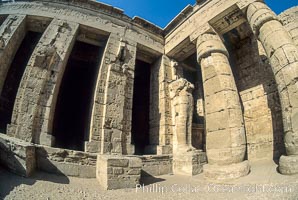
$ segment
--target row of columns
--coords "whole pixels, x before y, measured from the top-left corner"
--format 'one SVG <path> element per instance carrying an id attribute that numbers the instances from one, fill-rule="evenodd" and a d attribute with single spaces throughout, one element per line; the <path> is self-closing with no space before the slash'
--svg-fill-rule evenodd
<path id="1" fill-rule="evenodd" d="M 28 62 L 20 83 L 14 105 L 12 116 L 11 123 L 7 125 L 7 135 L 18 138 L 28 142 L 50 146 L 55 145 L 55 139 L 52 133 L 53 119 L 58 95 L 67 62 L 79 32 L 79 24 L 54 18 L 46 29 L 33 52 Z M 134 154 L 134 148 L 131 144 L 131 133 L 132 99 L 134 76 L 134 70 L 136 55 L 136 43 L 130 40 L 121 38 L 119 35 L 111 33 L 103 54 L 101 65 L 99 70 L 93 99 L 89 139 L 85 146 L 85 151 L 106 154 L 112 153 L 117 154 Z M 0 28 L 0 94 L 8 70 L 16 52 L 22 41 L 26 33 L 26 15 L 9 15 Z"/>
<path id="2" fill-rule="evenodd" d="M 202 71 L 203 83 L 205 102 L 206 138 L 206 148 L 208 161 L 208 165 L 204 165 L 204 173 L 208 178 L 217 179 L 228 179 L 248 175 L 250 166 L 245 160 L 246 148 L 246 139 L 242 112 L 238 93 L 230 65 L 228 52 L 219 35 L 212 31 L 203 34 L 197 38 L 197 59 Z M 266 51 L 268 57 L 270 61 L 277 85 L 282 108 L 284 132 L 284 137 L 287 155 L 280 158 L 279 167 L 279 171 L 283 174 L 294 174 L 298 173 L 298 49 L 291 37 L 281 23 L 277 20 L 277 16 L 272 12 L 268 6 L 261 2 L 254 2 L 248 6 L 246 14 L 247 19 L 256 37 L 260 40 Z"/>
<path id="3" fill-rule="evenodd" d="M 207 136 L 206 143 L 208 162 L 204 169 L 207 177 L 219 179 L 235 178 L 249 174 L 249 163 L 245 161 L 246 145 L 243 117 L 238 92 L 229 62 L 228 52 L 219 36 L 213 32 L 209 32 L 197 37 L 197 58 L 202 70 L 205 104 L 206 132 Z M 78 30 L 78 24 L 54 19 L 45 32 L 28 64 L 19 89 L 16 101 L 11 125 L 9 129 L 9 134 L 27 141 L 51 145 L 51 141 L 41 140 L 36 135 L 43 132 L 46 138 L 50 131 L 51 117 L 53 112 L 59 84 L 63 75 L 64 68 Z M 133 147 L 128 147 L 130 143 L 130 118 L 126 120 L 125 116 L 131 116 L 134 62 L 136 54 L 136 44 L 123 41 L 119 37 L 112 34 L 105 50 L 100 74 L 97 83 L 93 106 L 90 140 L 90 146 L 93 140 L 96 144 L 95 151 L 105 153 L 113 152 L 120 154 L 124 153 L 133 154 Z M 249 5 L 246 13 L 248 21 L 256 35 L 262 43 L 270 60 L 278 87 L 282 107 L 285 141 L 287 156 L 281 156 L 279 169 L 281 173 L 286 174 L 298 173 L 298 50 L 289 34 L 278 20 L 276 16 L 264 3 L 254 2 Z M 175 100 L 186 105 L 189 100 L 183 101 L 188 95 L 181 95 L 181 99 Z M 189 132 L 188 125 L 179 127 L 185 132 Z M 180 108 L 184 113 L 190 112 L 187 107 Z M 181 141 L 188 141 L 183 136 L 179 135 Z M 184 116 L 186 123 L 192 116 Z M 119 97 L 123 104 L 118 104 Z M 115 106 L 109 106 L 110 101 Z"/>
<path id="4" fill-rule="evenodd" d="M 270 61 L 278 88 L 282 111 L 284 132 L 284 138 L 287 155 L 280 158 L 279 167 L 279 171 L 284 174 L 291 174 L 298 173 L 298 49 L 289 33 L 277 19 L 277 17 L 269 7 L 263 3 L 259 2 L 256 2 L 249 5 L 247 11 L 247 18 L 250 25 L 256 36 L 261 42 Z"/>

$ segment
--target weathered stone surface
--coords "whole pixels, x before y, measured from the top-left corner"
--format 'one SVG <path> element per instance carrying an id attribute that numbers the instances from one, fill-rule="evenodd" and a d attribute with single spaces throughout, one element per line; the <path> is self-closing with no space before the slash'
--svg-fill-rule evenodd
<path id="1" fill-rule="evenodd" d="M 35 147 L 31 144 L 21 140 L 14 138 L 8 136 L 0 133 L 0 163 L 14 173 L 18 174 L 19 175 L 28 177 L 29 176 L 33 174 L 36 168 Z"/>
<path id="2" fill-rule="evenodd" d="M 194 86 L 189 82 L 186 79 L 180 78 L 172 82 L 171 82 L 169 86 L 172 109 L 174 127 L 173 128 L 173 155 L 179 153 L 183 154 L 183 148 L 185 153 L 186 151 L 193 146 L 189 142 L 188 138 L 191 138 L 191 134 L 192 130 L 191 128 L 192 124 L 193 110 L 193 98 L 192 93 Z"/>
<path id="3" fill-rule="evenodd" d="M 171 174 L 173 173 L 172 166 L 172 156 L 166 155 L 143 155 L 145 156 L 141 156 L 138 158 L 142 159 L 142 177 L 151 176 L 158 176 L 162 175 Z"/>
<path id="4" fill-rule="evenodd" d="M 54 116 L 55 107 L 55 103 L 58 95 L 58 91 L 69 54 L 75 40 L 74 40 L 78 30 L 78 24 L 57 19 L 54 19 L 48 27 L 38 44 L 29 61 L 21 81 L 16 100 L 13 112 L 11 123 L 8 127 L 8 134 L 15 137 L 25 140 L 25 141 L 51 145 L 51 141 L 41 141 L 39 136 L 44 135 L 51 134 L 52 130 L 52 125 L 51 123 Z M 40 137 L 43 139 L 47 139 L 49 137 Z"/>
<path id="5" fill-rule="evenodd" d="M 248 160 L 253 161 L 263 159 L 278 159 L 285 151 L 283 139 L 283 128 L 280 104 L 277 87 L 272 70 L 265 52 L 261 44 L 254 36 L 251 32 L 246 32 L 248 33 L 235 41 L 234 42 L 232 32 L 228 37 L 233 44 L 230 49 L 231 61 L 236 83 L 240 96 L 243 108 L 247 145 L 247 152 Z M 238 28 L 242 30 L 249 25 L 245 25 Z"/>
<path id="6" fill-rule="evenodd" d="M 152 153 L 160 155 L 161 154 L 172 154 L 172 127 L 171 104 L 169 94 L 169 83 L 172 79 L 171 68 L 171 62 L 169 58 L 164 55 L 156 61 L 152 66 L 151 70 L 150 83 L 150 110 L 149 117 L 150 131 L 149 129 L 150 134 L 149 138 L 150 142 L 150 146 L 146 147 L 146 152 L 152 154 Z"/>
<path id="7" fill-rule="evenodd" d="M 173 173 L 175 174 L 186 175 L 191 176 L 199 174 L 203 172 L 203 167 L 207 162 L 207 160 L 206 153 L 199 150 L 192 150 L 194 151 L 185 152 L 181 152 L 181 154 L 175 155 L 174 153 L 173 158 Z"/>
<path id="8" fill-rule="evenodd" d="M 141 174 L 142 162 L 141 158 L 133 157 L 116 156 L 102 155 L 97 155 L 97 162 L 96 175 L 97 179 L 102 187 L 106 190 L 118 189 L 127 188 L 135 188 L 137 184 L 139 184 Z"/>
<path id="9" fill-rule="evenodd" d="M 0 81 L 0 94 L 1 94 L 4 83 L 8 70 L 13 59 L 26 33 L 26 29 L 25 28 L 26 24 L 25 19 L 25 15 L 9 15 L 0 27 Z"/>
<path id="10" fill-rule="evenodd" d="M 43 171 L 56 174 L 61 174 L 65 175 L 86 178 L 96 178 L 96 163 L 97 155 L 89 153 L 69 150 L 49 147 L 39 145 L 36 148 L 36 152 L 37 168 Z"/>
<path id="11" fill-rule="evenodd" d="M 297 24 L 298 16 L 298 6 L 291 8 L 283 12 L 279 15 L 278 16 L 279 22 L 280 20 L 286 30 L 289 32 L 297 47 L 298 45 L 298 22 Z"/>
<path id="12" fill-rule="evenodd" d="M 289 155 L 291 156 L 282 156 L 280 157 L 279 166 L 278 170 L 283 174 L 288 175 L 297 174 L 298 172 L 298 164 L 297 166 L 298 160 L 298 156 L 294 155 Z"/>
<path id="13" fill-rule="evenodd" d="M 284 130 L 284 138 L 286 150 L 288 156 L 294 155 L 298 155 L 298 127 L 296 123 L 298 114 L 298 49 L 289 33 L 277 19 L 277 16 L 272 12 L 270 8 L 263 3 L 259 2 L 256 2 L 249 5 L 247 12 L 247 18 L 253 30 L 260 40 L 270 61 L 277 85 L 281 104 Z M 285 162 L 286 158 L 282 161 Z"/>
<path id="14" fill-rule="evenodd" d="M 243 119 L 240 103 L 236 86 L 228 59 L 228 52 L 219 37 L 213 33 L 206 33 L 198 38 L 197 45 L 197 59 L 201 66 L 202 72 L 205 99 L 206 135 L 206 149 L 208 160 L 209 170 L 205 175 L 212 178 L 212 170 L 217 168 L 211 165 L 220 166 L 226 166 L 228 169 L 231 165 L 241 163 L 244 159 L 246 148 L 246 142 Z M 244 174 L 240 171 L 234 173 L 240 176 L 238 177 L 248 174 Z M 214 170 L 214 178 L 216 178 L 218 172 Z M 226 178 L 229 179 L 229 171 L 227 170 Z"/>
<path id="15" fill-rule="evenodd" d="M 223 166 L 219 165 L 212 165 L 208 164 L 203 166 L 203 168 L 204 174 L 207 179 L 219 181 L 223 181 L 235 179 L 245 176 L 249 173 L 250 169 L 248 161 L 243 161 L 243 162 L 230 165 Z"/>

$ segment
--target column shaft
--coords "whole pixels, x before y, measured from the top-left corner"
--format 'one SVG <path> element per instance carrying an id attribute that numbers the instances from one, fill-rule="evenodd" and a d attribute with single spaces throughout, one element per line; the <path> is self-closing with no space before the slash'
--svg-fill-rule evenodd
<path id="1" fill-rule="evenodd" d="M 249 171 L 249 164 L 244 160 L 246 149 L 246 143 L 245 132 L 241 107 L 237 89 L 228 58 L 228 53 L 220 38 L 214 33 L 207 33 L 200 36 L 197 41 L 197 55 L 198 61 L 201 66 L 205 101 L 206 138 L 206 148 L 208 161 L 208 165 L 204 168 L 205 174 L 208 178 L 217 179 L 224 179 L 235 178 L 247 175 Z"/>
<path id="2" fill-rule="evenodd" d="M 284 139 L 288 157 L 284 156 L 281 157 L 279 170 L 284 174 L 291 174 L 298 173 L 298 98 L 298 48 L 288 32 L 277 19 L 277 17 L 268 6 L 260 2 L 256 2 L 248 5 L 247 16 L 248 20 L 254 32 L 261 42 L 270 61 L 277 85 L 278 85 L 278 90 L 281 103 L 284 129 Z"/>
<path id="3" fill-rule="evenodd" d="M 134 73 L 136 54 L 136 44 L 132 43 L 133 42 L 128 43 L 127 41 L 122 41 L 119 43 L 119 49 L 114 62 L 109 65 L 106 84 L 104 102 L 103 125 L 101 132 L 102 136 L 101 145 L 101 153 L 104 154 L 110 153 L 117 154 L 134 154 L 134 148 L 131 144 L 131 129 L 130 129 L 132 113 L 132 99 L 133 93 Z"/>
<path id="4" fill-rule="evenodd" d="M 134 81 L 134 71 L 136 56 L 136 44 L 131 41 L 125 41 L 115 34 L 111 34 L 106 47 L 103 57 L 102 65 L 101 65 L 97 82 L 92 113 L 90 134 L 90 138 L 86 145 L 86 151 L 91 152 L 99 152 L 103 154 L 134 154 L 134 147 L 131 143 L 131 130 L 132 108 L 133 87 Z"/>
<path id="5" fill-rule="evenodd" d="M 29 142 L 33 142 L 47 145 L 51 145 L 53 139 L 51 135 L 52 123 L 60 84 L 69 55 L 75 40 L 78 29 L 78 24 L 56 19 L 53 19 L 40 40 L 29 61 L 20 84 L 15 103 L 13 112 L 12 121 L 8 128 L 8 134 Z"/>
<path id="6" fill-rule="evenodd" d="M 162 155 L 163 154 L 172 154 L 172 129 L 171 131 L 172 125 L 171 108 L 169 94 L 169 82 L 172 80 L 171 73 L 170 59 L 164 55 L 153 64 L 151 68 L 150 83 L 150 120 L 149 143 L 150 145 L 146 147 L 146 153 Z"/>
<path id="7" fill-rule="evenodd" d="M 23 15 L 9 15 L 3 23 L 0 28 L 0 95 L 2 92 L 7 73 L 17 51 L 26 33 L 26 23 L 25 16 Z"/>

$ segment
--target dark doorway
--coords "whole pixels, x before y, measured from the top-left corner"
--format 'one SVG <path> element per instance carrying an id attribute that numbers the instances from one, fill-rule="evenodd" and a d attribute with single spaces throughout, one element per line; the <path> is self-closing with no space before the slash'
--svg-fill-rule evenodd
<path id="1" fill-rule="evenodd" d="M 149 120 L 150 98 L 150 72 L 151 64 L 138 60 L 136 60 L 135 70 L 134 87 L 133 99 L 132 120 L 132 139 L 135 146 L 135 154 L 140 155 L 144 154 L 145 148 L 149 143 Z"/>
<path id="2" fill-rule="evenodd" d="M 82 42 L 76 41 L 68 61 L 64 74 L 57 99 L 53 128 L 53 134 L 55 137 L 55 146 L 57 147 L 82 151 L 84 150 L 84 141 L 88 139 L 90 116 L 91 116 L 92 100 L 97 74 L 102 54 L 102 48 L 98 46 L 93 45 Z"/>
<path id="3" fill-rule="evenodd" d="M 0 15 L 0 27 L 6 19 L 7 17 L 7 15 Z"/>
<path id="4" fill-rule="evenodd" d="M 7 124 L 10 124 L 15 100 L 21 79 L 26 67 L 29 60 L 42 34 L 42 33 L 28 31 L 25 36 L 17 52 L 16 53 L 14 58 L 8 71 L 0 98 L 0 132 L 6 133 Z"/>

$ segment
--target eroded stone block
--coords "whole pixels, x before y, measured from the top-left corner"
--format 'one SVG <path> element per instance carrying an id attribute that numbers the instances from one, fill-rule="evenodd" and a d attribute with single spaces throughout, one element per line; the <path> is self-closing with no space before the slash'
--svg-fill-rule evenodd
<path id="1" fill-rule="evenodd" d="M 19 175 L 28 177 L 29 176 L 35 171 L 36 166 L 35 149 L 34 145 L 31 144 L 23 141 L 16 138 L 10 137 L 6 135 L 0 133 L 0 163 L 14 173 L 15 173 Z"/>
<path id="2" fill-rule="evenodd" d="M 142 161 L 140 158 L 134 157 L 115 156 L 107 155 L 98 155 L 97 160 L 96 177 L 100 184 L 105 190 L 109 190 L 125 188 L 133 188 L 139 183 L 141 175 Z"/>
<path id="3" fill-rule="evenodd" d="M 186 152 L 182 154 L 173 156 L 173 173 L 176 174 L 187 175 L 191 176 L 199 174 L 203 172 L 203 164 L 204 166 L 207 162 L 207 160 L 206 153 L 201 151 L 202 150 L 196 150 L 194 151 Z"/>

